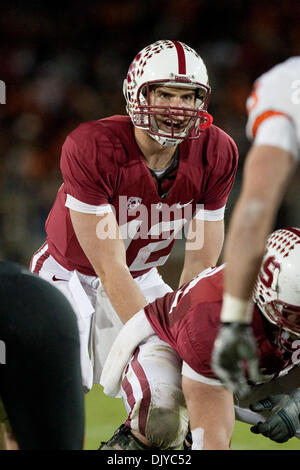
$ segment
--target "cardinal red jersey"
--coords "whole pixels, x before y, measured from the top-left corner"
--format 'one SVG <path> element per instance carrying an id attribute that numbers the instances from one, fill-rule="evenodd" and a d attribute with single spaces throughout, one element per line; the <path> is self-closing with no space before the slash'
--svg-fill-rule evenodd
<path id="1" fill-rule="evenodd" d="M 203 132 L 197 140 L 186 140 L 179 145 L 179 162 L 176 174 L 172 175 L 163 195 L 159 193 L 157 184 L 145 162 L 134 137 L 134 129 L 129 117 L 121 116 L 107 118 L 82 124 L 68 136 L 62 148 L 61 169 L 64 183 L 59 190 L 55 201 L 46 223 L 48 251 L 64 268 L 95 276 L 94 270 L 80 246 L 74 232 L 66 202 L 67 197 L 89 208 L 96 208 L 109 205 L 115 214 L 123 237 L 126 250 L 127 264 L 134 277 L 144 274 L 152 267 L 164 264 L 180 231 L 197 212 L 200 204 L 204 205 L 204 210 L 213 211 L 224 207 L 235 179 L 238 155 L 236 145 L 230 137 L 216 126 L 212 126 Z"/>
<path id="2" fill-rule="evenodd" d="M 219 330 L 223 291 L 223 266 L 216 268 L 207 270 L 176 291 L 168 294 L 145 307 L 145 312 L 148 320 L 159 338 L 168 343 L 177 351 L 183 361 L 198 373 L 206 377 L 216 378 L 211 368 L 211 356 L 215 340 Z M 287 353 L 282 354 L 279 348 L 271 338 L 271 326 L 263 317 L 256 306 L 254 309 L 252 325 L 255 338 L 257 342 L 261 373 L 265 375 L 277 374 L 291 363 L 291 354 Z"/>

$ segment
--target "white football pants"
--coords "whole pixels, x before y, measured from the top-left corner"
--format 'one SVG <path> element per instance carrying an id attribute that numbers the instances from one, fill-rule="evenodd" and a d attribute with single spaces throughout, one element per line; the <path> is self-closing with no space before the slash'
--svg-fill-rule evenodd
<path id="1" fill-rule="evenodd" d="M 84 275 L 76 271 L 68 271 L 57 262 L 50 255 L 43 263 L 38 275 L 48 281 L 55 286 L 67 297 L 73 308 L 77 316 L 81 348 L 81 360 L 83 384 L 86 390 L 90 390 L 93 383 L 99 384 L 102 368 L 110 348 L 113 342 L 123 325 L 117 314 L 113 308 L 104 290 L 98 277 Z M 135 279 L 135 280 L 149 303 L 173 290 L 163 280 L 156 268 L 152 268 L 149 272 Z"/>
<path id="2" fill-rule="evenodd" d="M 128 416 L 125 424 L 133 430 L 140 432 L 151 442 L 153 446 L 162 449 L 176 449 L 181 446 L 188 431 L 188 415 L 181 386 L 181 360 L 177 353 L 166 343 L 154 335 L 141 343 L 134 353 L 125 370 L 121 389 Z"/>
<path id="3" fill-rule="evenodd" d="M 141 344 L 129 366 L 133 374 L 127 373 L 123 383 L 122 391 L 126 408 L 129 414 L 126 424 L 145 435 L 155 446 L 162 448 L 176 448 L 181 445 L 188 430 L 188 418 L 181 389 L 181 362 L 179 356 L 171 347 L 155 336 L 146 344 Z M 99 278 L 82 274 L 76 271 L 68 271 L 55 261 L 50 255 L 44 262 L 39 272 L 40 276 L 54 285 L 68 298 L 77 316 L 81 348 L 81 363 L 83 384 L 85 391 L 91 390 L 93 383 L 100 383 L 100 375 L 106 358 L 112 344 L 123 325 L 111 304 L 101 285 Z M 156 269 L 152 268 L 149 272 L 135 279 L 149 303 L 173 290 L 163 280 Z"/>

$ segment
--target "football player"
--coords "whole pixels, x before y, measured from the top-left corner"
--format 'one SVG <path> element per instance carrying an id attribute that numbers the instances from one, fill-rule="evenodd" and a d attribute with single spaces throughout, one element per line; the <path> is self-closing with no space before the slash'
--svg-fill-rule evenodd
<path id="1" fill-rule="evenodd" d="M 189 419 L 194 450 L 229 449 L 235 418 L 253 424 L 252 432 L 263 435 L 279 443 L 285 442 L 295 435 L 300 438 L 300 371 L 299 363 L 300 327 L 300 229 L 290 228 L 276 231 L 268 239 L 266 250 L 254 291 L 251 323 L 259 355 L 260 376 L 257 382 L 249 383 L 250 395 L 245 399 L 227 389 L 216 376 L 211 366 L 211 355 L 219 327 L 223 292 L 224 265 L 207 269 L 177 290 L 149 304 L 126 324 L 112 347 L 103 371 L 101 381 L 107 394 L 117 397 L 120 389 L 125 399 L 129 417 L 122 429 L 105 445 L 105 449 L 137 449 L 137 440 L 143 432 L 149 446 L 165 449 L 178 447 L 182 443 Z M 164 399 L 166 393 L 160 395 L 153 382 L 151 365 L 155 359 L 151 358 L 151 348 L 160 345 L 164 353 L 157 365 L 160 369 L 164 387 L 174 393 L 169 387 L 169 382 L 177 382 L 176 406 Z M 151 393 L 156 395 L 156 425 L 152 421 L 150 414 L 143 414 L 143 420 L 137 410 L 141 407 L 145 410 Z M 176 350 L 180 359 L 176 365 L 172 360 L 171 349 Z M 132 350 L 127 346 L 130 337 L 137 338 Z M 137 377 L 143 377 L 143 389 L 139 388 Z M 184 424 L 176 428 L 176 414 Z M 117 372 L 113 377 L 108 373 L 112 367 Z"/>
<path id="2" fill-rule="evenodd" d="M 215 371 L 228 387 L 246 395 L 249 389 L 241 368 L 244 359 L 248 361 L 248 373 L 255 379 L 257 372 L 257 357 L 255 343 L 250 326 L 252 317 L 251 294 L 262 257 L 266 236 L 271 231 L 277 211 L 299 158 L 300 134 L 300 57 L 293 57 L 271 69 L 257 80 L 247 104 L 249 115 L 247 126 L 247 135 L 255 140 L 247 156 L 244 171 L 242 189 L 231 220 L 225 248 L 225 261 L 227 265 L 225 280 L 224 299 L 221 318 L 222 326 L 215 347 L 213 362 Z"/>
<path id="3" fill-rule="evenodd" d="M 81 383 L 80 346 L 76 317 L 69 303 L 61 293 L 47 282 L 39 278 L 15 263 L 0 260 L 0 339 L 2 344 L 0 359 L 0 449 L 43 450 L 82 450 L 84 434 L 84 402 Z"/>
<path id="4" fill-rule="evenodd" d="M 172 290 L 158 274 L 157 267 L 165 263 L 182 228 L 185 227 L 188 241 L 180 284 L 184 283 L 209 266 L 216 264 L 223 244 L 224 210 L 235 177 L 238 155 L 236 145 L 228 135 L 212 124 L 212 118 L 207 111 L 210 90 L 206 68 L 198 53 L 185 44 L 177 41 L 161 40 L 146 47 L 138 53 L 129 68 L 124 84 L 124 94 L 129 116 L 114 116 L 82 124 L 68 136 L 62 148 L 61 165 L 63 181 L 46 223 L 47 241 L 32 258 L 31 270 L 51 282 L 67 296 L 77 313 L 81 342 L 81 356 L 84 390 L 89 390 L 93 383 L 99 383 L 102 366 L 113 341 L 125 322 L 149 302 Z"/>

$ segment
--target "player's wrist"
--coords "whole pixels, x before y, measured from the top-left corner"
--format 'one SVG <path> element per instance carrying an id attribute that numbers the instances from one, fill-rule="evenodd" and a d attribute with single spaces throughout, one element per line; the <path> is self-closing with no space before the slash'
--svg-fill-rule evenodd
<path id="1" fill-rule="evenodd" d="M 253 304 L 251 301 L 237 298 L 227 293 L 224 293 L 223 302 L 220 319 L 222 323 L 239 323 L 248 325 L 251 323 L 252 319 Z"/>

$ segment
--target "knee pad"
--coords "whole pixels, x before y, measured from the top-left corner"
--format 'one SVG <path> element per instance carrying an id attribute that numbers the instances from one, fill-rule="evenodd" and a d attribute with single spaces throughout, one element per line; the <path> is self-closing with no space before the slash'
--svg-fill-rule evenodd
<path id="1" fill-rule="evenodd" d="M 183 407 L 179 409 L 173 409 L 158 407 L 149 411 L 146 427 L 145 437 L 149 440 L 154 447 L 158 447 L 162 450 L 174 450 L 180 448 L 183 444 L 186 435 L 188 431 L 188 426 L 189 426 L 187 410 Z"/>
<path id="2" fill-rule="evenodd" d="M 183 442 L 188 429 L 188 417 L 183 393 L 181 387 L 181 362 L 177 353 L 167 344 L 152 336 L 148 341 L 142 344 L 132 358 L 126 370 L 122 385 L 122 392 L 128 414 L 127 425 L 133 430 L 143 435 L 153 446 L 162 450 L 167 449 L 175 449 L 181 446 Z"/>

